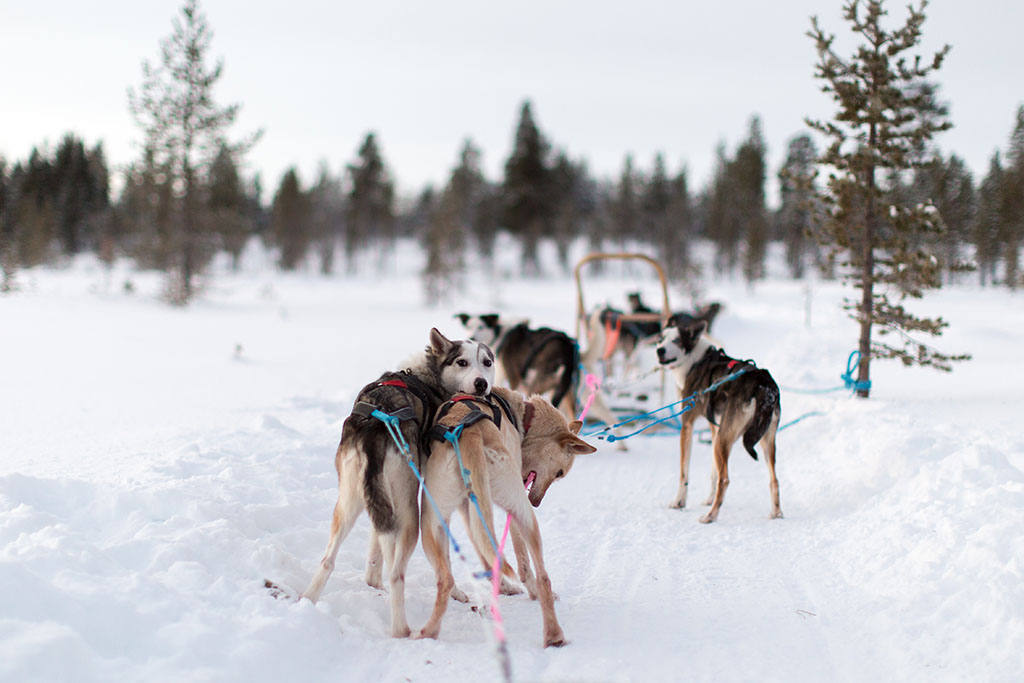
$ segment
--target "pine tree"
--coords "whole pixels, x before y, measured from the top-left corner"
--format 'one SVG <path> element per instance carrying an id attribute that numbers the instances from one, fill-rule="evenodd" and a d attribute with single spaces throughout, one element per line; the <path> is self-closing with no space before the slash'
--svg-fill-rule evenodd
<path id="1" fill-rule="evenodd" d="M 1015 125 L 1011 135 L 1007 158 L 1008 166 L 1006 172 L 1003 190 L 1004 194 L 1005 218 L 1003 226 L 1002 242 L 1004 246 L 1005 280 L 1008 287 L 1014 289 L 1024 284 L 1020 266 L 1020 251 L 1024 235 L 1024 105 L 1017 109 Z"/>
<path id="2" fill-rule="evenodd" d="M 10 214 L 11 198 L 11 178 L 9 177 L 6 160 L 0 154 L 0 293 L 11 292 L 14 288 L 14 279 L 17 265 L 13 240 L 13 228 Z"/>
<path id="3" fill-rule="evenodd" d="M 643 189 L 643 181 L 634 167 L 634 161 L 631 154 L 627 154 L 624 160 L 615 195 L 611 208 L 614 221 L 613 235 L 618 241 L 620 251 L 625 251 L 627 242 L 641 237 L 641 197 Z"/>
<path id="4" fill-rule="evenodd" d="M 331 175 L 326 165 L 322 163 L 319 168 L 317 181 L 310 191 L 310 223 L 312 238 L 319 256 L 319 268 L 322 275 L 332 274 L 336 248 L 343 231 L 344 221 L 344 197 L 340 180 Z"/>
<path id="5" fill-rule="evenodd" d="M 821 161 L 833 168 L 823 200 L 828 211 L 821 233 L 827 245 L 844 256 L 850 279 L 861 293 L 860 302 L 847 300 L 845 306 L 860 324 L 858 383 L 857 395 L 869 396 L 870 364 L 873 358 L 897 358 L 907 365 L 917 364 L 949 371 L 952 361 L 967 359 L 967 355 L 947 355 L 914 339 L 909 333 L 916 331 L 938 336 L 948 324 L 941 318 L 920 318 L 909 312 L 902 303 L 908 298 L 920 298 L 925 290 L 942 286 L 939 260 L 916 245 L 922 236 L 942 229 L 937 210 L 930 204 L 911 206 L 895 203 L 883 181 L 886 173 L 903 173 L 921 163 L 921 154 L 935 133 L 949 129 L 945 108 L 935 100 L 935 88 L 927 86 L 927 78 L 940 67 L 949 49 L 948 45 L 922 64 L 920 55 L 911 60 L 903 54 L 920 43 L 926 1 L 908 8 L 909 15 L 903 26 L 889 31 L 881 24 L 885 13 L 882 0 L 852 0 L 844 5 L 844 16 L 861 43 L 850 58 L 840 57 L 832 48 L 834 36 L 826 35 L 814 17 L 810 34 L 819 55 L 815 73 L 838 107 L 833 121 L 807 123 L 831 140 Z M 898 346 L 872 339 L 873 326 L 879 325 L 879 336 L 895 333 L 901 338 Z"/>
<path id="6" fill-rule="evenodd" d="M 923 245 L 941 256 L 942 267 L 951 279 L 958 273 L 973 269 L 961 257 L 962 246 L 970 242 L 970 230 L 975 210 L 975 195 L 972 176 L 961 159 L 954 155 L 946 161 L 939 155 L 915 169 L 912 181 L 908 190 L 907 202 L 915 204 L 931 204 L 935 206 L 945 228 Z"/>
<path id="7" fill-rule="evenodd" d="M 291 167 L 285 173 L 273 200 L 270 229 L 275 244 L 280 250 L 278 264 L 284 270 L 295 270 L 305 257 L 311 242 L 310 209 L 309 197 L 301 188 L 296 168 Z"/>
<path id="8" fill-rule="evenodd" d="M 211 240 L 200 232 L 203 186 L 207 172 L 218 150 L 225 145 L 236 155 L 241 155 L 256 143 L 259 132 L 233 145 L 225 140 L 225 132 L 235 121 L 240 109 L 238 104 L 220 107 L 213 101 L 213 88 L 223 73 L 223 61 L 219 60 L 213 67 L 208 67 L 206 61 L 212 39 L 212 32 L 196 0 L 185 0 L 180 17 L 172 21 L 172 35 L 161 41 L 160 62 L 155 68 L 147 61 L 142 62 L 143 80 L 140 90 L 128 89 L 130 110 L 144 133 L 144 150 L 156 156 L 156 165 L 165 169 L 178 201 L 173 237 L 179 260 L 168 289 L 168 296 L 173 303 L 187 304 L 194 295 L 194 278 L 202 268 L 212 248 Z"/>
<path id="9" fill-rule="evenodd" d="M 669 182 L 669 200 L 666 229 L 660 245 L 661 260 L 667 271 L 667 275 L 674 280 L 688 282 L 692 276 L 696 276 L 695 267 L 691 261 L 689 248 L 690 242 L 696 234 L 693 203 L 689 191 L 687 171 L 685 167 Z"/>
<path id="10" fill-rule="evenodd" d="M 711 182 L 704 195 L 703 201 L 704 227 L 706 237 L 715 245 L 715 270 L 719 273 L 733 273 L 739 260 L 740 227 L 734 202 L 736 192 L 733 186 L 734 178 L 732 171 L 732 164 L 726 153 L 725 143 L 720 143 L 716 148 L 716 162 Z"/>
<path id="11" fill-rule="evenodd" d="M 990 281 L 994 284 L 996 280 L 996 271 L 1001 245 L 1000 238 L 1006 229 L 1003 224 L 1006 219 L 1006 208 L 1004 187 L 1006 182 L 1000 155 L 997 150 L 990 161 L 989 170 L 978 189 L 978 206 L 972 229 L 972 238 L 975 248 L 975 257 L 981 285 L 985 286 Z"/>
<path id="12" fill-rule="evenodd" d="M 219 236 L 219 244 L 231 257 L 233 271 L 238 269 L 241 253 L 253 231 L 251 222 L 248 215 L 248 202 L 233 154 L 227 146 L 222 145 L 210 167 L 207 194 L 207 218 L 211 223 L 210 232 Z"/>
<path id="13" fill-rule="evenodd" d="M 769 229 L 767 210 L 765 203 L 766 149 L 759 117 L 755 116 L 750 119 L 747 137 L 737 150 L 735 158 L 729 168 L 731 179 L 730 184 L 734 193 L 732 203 L 737 224 L 734 231 L 741 236 L 744 243 L 743 258 L 743 271 L 745 279 L 749 284 L 764 278 Z"/>
<path id="14" fill-rule="evenodd" d="M 540 271 L 537 248 L 541 237 L 550 231 L 552 215 L 552 181 L 549 161 L 550 145 L 535 123 L 530 102 L 526 101 L 522 105 L 513 148 L 504 170 L 502 223 L 508 231 L 519 238 L 522 245 L 522 268 L 524 272 L 536 274 Z"/>
<path id="15" fill-rule="evenodd" d="M 348 178 L 350 189 L 346 204 L 345 238 L 344 242 L 348 269 L 350 273 L 355 271 L 355 260 L 361 247 L 371 241 L 380 245 L 380 258 L 392 247 L 395 238 L 394 199 L 393 184 L 377 144 L 375 133 L 367 134 L 358 152 L 358 159 L 347 167 Z M 383 267 L 383 261 L 379 259 L 378 266 Z"/>
<path id="16" fill-rule="evenodd" d="M 787 156 L 778 174 L 780 185 L 780 205 L 775 217 L 776 235 L 785 244 L 786 260 L 791 276 L 796 279 L 803 279 L 808 252 L 812 249 L 809 241 L 814 228 L 814 218 L 816 210 L 815 164 L 818 154 L 810 135 L 804 134 L 794 138 L 789 142 Z"/>

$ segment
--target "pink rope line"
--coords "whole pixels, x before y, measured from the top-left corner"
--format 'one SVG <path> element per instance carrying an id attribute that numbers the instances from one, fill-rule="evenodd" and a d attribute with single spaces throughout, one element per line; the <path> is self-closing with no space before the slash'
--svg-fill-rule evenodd
<path id="1" fill-rule="evenodd" d="M 504 530 L 500 541 L 498 550 L 492 570 L 492 596 L 491 613 L 494 619 L 496 637 L 500 642 L 504 642 L 505 636 L 503 621 L 498 604 L 498 599 L 501 577 L 500 571 L 504 547 L 510 529 L 511 513 L 506 518 Z M 535 473 L 531 471 L 524 485 L 528 492 L 535 478 Z"/>
<path id="2" fill-rule="evenodd" d="M 598 388 L 600 384 L 600 379 L 590 372 L 585 375 L 585 382 L 589 392 L 582 410 L 578 419 L 583 422 L 593 402 Z"/>

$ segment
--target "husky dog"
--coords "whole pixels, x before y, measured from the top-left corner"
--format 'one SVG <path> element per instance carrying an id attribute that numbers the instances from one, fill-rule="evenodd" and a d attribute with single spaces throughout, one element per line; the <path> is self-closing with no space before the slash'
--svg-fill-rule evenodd
<path id="1" fill-rule="evenodd" d="M 705 390 L 718 381 L 746 367 L 746 371 L 710 392 L 698 396 L 695 405 L 682 416 L 682 429 L 680 437 L 680 481 L 677 495 L 671 507 L 684 508 L 686 503 L 689 461 L 694 421 L 702 413 L 711 425 L 714 464 L 711 494 L 705 503 L 712 506 L 708 513 L 699 519 L 703 524 L 716 520 L 729 481 L 727 463 L 733 443 L 742 435 L 744 448 L 756 460 L 758 456 L 753 447 L 758 444 L 762 447 L 770 476 L 771 518 L 782 517 L 775 467 L 776 452 L 775 439 L 781 413 L 779 388 L 767 370 L 756 368 L 752 362 L 732 359 L 720 349 L 712 346 L 704 334 L 708 323 L 702 320 L 695 323 L 667 326 L 657 347 L 657 353 L 660 364 L 670 369 L 682 396 L 686 397 Z"/>
<path id="2" fill-rule="evenodd" d="M 475 315 L 460 313 L 455 316 L 461 321 L 470 339 L 486 344 L 492 348 L 498 360 L 499 368 L 496 381 L 528 394 L 546 395 L 571 420 L 575 414 L 575 396 L 579 379 L 579 350 L 575 340 L 563 332 L 544 327 L 531 329 L 526 320 L 504 320 L 497 314 Z"/>
<path id="3" fill-rule="evenodd" d="M 371 550 L 367 568 L 367 583 L 381 587 L 381 558 L 386 559 L 389 572 L 392 637 L 410 636 L 404 605 L 405 570 L 417 542 L 419 483 L 404 454 L 397 447 L 384 423 L 372 414 L 377 411 L 398 417 L 398 431 L 407 443 L 416 468 L 421 470 L 426 455 L 425 436 L 439 406 L 455 392 L 486 397 L 494 384 L 494 355 L 485 345 L 471 341 L 450 341 L 435 328 L 430 331 L 429 344 L 423 353 L 412 358 L 400 372 L 385 372 L 378 380 L 364 387 L 358 395 L 351 415 L 345 420 L 335 460 L 339 483 L 339 492 L 332 519 L 329 541 L 318 570 L 302 596 L 316 602 L 333 568 L 339 547 L 363 509 L 367 508 L 372 524 Z"/>
<path id="4" fill-rule="evenodd" d="M 498 505 L 512 516 L 511 533 L 520 576 L 532 599 L 540 599 L 545 646 L 562 646 L 566 642 L 554 610 L 554 597 L 544 563 L 539 525 L 531 507 L 538 507 L 551 484 L 568 473 L 577 454 L 593 453 L 596 449 L 577 436 L 582 422 L 569 422 L 546 398 L 536 395 L 528 399 L 517 393 L 497 386 L 489 399 L 457 395 L 439 411 L 436 428 L 448 429 L 464 425 L 457 443 L 485 522 L 470 505 L 469 491 L 462 480 L 454 447 L 448 440 L 435 445 L 425 467 L 425 488 L 430 491 L 446 523 L 457 508 L 466 520 L 472 544 L 489 569 L 494 563 L 492 504 Z M 436 639 L 454 585 L 445 533 L 434 509 L 423 496 L 421 526 L 423 548 L 437 575 L 437 593 L 433 613 L 419 635 Z M 502 574 L 512 576 L 511 568 L 502 562 Z M 528 494 L 523 484 L 532 479 L 533 484 Z M 529 566 L 532 557 L 536 578 Z"/>

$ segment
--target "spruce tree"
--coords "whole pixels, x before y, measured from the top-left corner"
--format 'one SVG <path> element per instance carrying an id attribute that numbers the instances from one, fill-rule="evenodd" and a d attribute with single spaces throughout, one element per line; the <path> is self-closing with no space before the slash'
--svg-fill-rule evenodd
<path id="1" fill-rule="evenodd" d="M 344 242 L 349 273 L 355 271 L 355 260 L 360 248 L 368 242 L 376 243 L 380 248 L 379 267 L 383 267 L 383 256 L 393 245 L 395 237 L 394 196 L 393 184 L 378 146 L 375 133 L 369 132 L 360 147 L 357 160 L 347 167 L 349 188 L 346 205 L 345 238 Z"/>
<path id="2" fill-rule="evenodd" d="M 780 186 L 780 205 L 775 217 L 776 235 L 784 244 L 786 261 L 791 276 L 796 279 L 803 279 L 808 253 L 813 248 L 809 243 L 813 231 L 816 212 L 815 164 L 818 154 L 811 136 L 803 133 L 789 141 L 787 156 L 778 174 Z"/>
<path id="3" fill-rule="evenodd" d="M 219 236 L 219 246 L 230 254 L 232 269 L 237 271 L 242 250 L 253 231 L 248 212 L 248 202 L 234 156 L 229 148 L 222 145 L 211 165 L 206 198 L 208 210 L 206 216 L 211 225 L 210 232 Z"/>
<path id="4" fill-rule="evenodd" d="M 288 271 L 297 269 L 305 257 L 311 241 L 310 211 L 309 196 L 302 190 L 296 169 L 292 166 L 285 173 L 273 200 L 270 229 L 275 244 L 280 250 L 278 263 L 281 268 Z"/>
<path id="5" fill-rule="evenodd" d="M 1006 182 L 1000 155 L 998 151 L 993 154 L 990 162 L 989 169 L 978 190 L 978 206 L 972 229 L 972 239 L 981 286 L 996 282 L 996 271 L 1001 247 L 1001 235 L 1005 232 L 1006 208 L 1004 187 Z"/>
<path id="6" fill-rule="evenodd" d="M 10 292 L 14 287 L 14 279 L 17 265 L 13 243 L 13 228 L 10 215 L 11 197 L 11 179 L 8 173 L 6 161 L 0 154 L 0 293 Z"/>
<path id="7" fill-rule="evenodd" d="M 884 9 L 882 0 L 849 0 L 844 6 L 844 16 L 859 43 L 851 57 L 840 56 L 833 48 L 834 36 L 826 34 L 814 16 L 810 33 L 818 54 L 816 77 L 838 107 L 832 121 L 807 121 L 830 142 L 820 161 L 831 168 L 823 200 L 827 215 L 820 231 L 823 240 L 840 258 L 854 287 L 860 291 L 860 301 L 846 300 L 845 307 L 860 324 L 857 396 L 868 397 L 870 392 L 870 362 L 875 358 L 897 358 L 907 365 L 923 365 L 949 371 L 951 362 L 970 356 L 945 354 L 913 338 L 911 332 L 939 335 L 948 324 L 941 318 L 918 318 L 904 307 L 905 299 L 922 297 L 925 290 L 942 286 L 938 258 L 917 246 L 921 236 L 942 229 L 937 210 L 930 204 L 907 206 L 894 201 L 885 182 L 886 175 L 904 173 L 921 163 L 921 153 L 935 134 L 951 127 L 927 80 L 940 67 L 949 49 L 948 45 L 926 60 L 904 54 L 920 43 L 926 2 L 910 8 L 904 25 L 890 30 L 883 25 Z M 881 338 L 898 337 L 892 344 L 871 337 L 876 325 Z"/>
<path id="8" fill-rule="evenodd" d="M 173 239 L 178 259 L 167 293 L 172 303 L 187 304 L 195 293 L 194 280 L 212 249 L 210 236 L 201 234 L 202 195 L 208 169 L 219 149 L 226 145 L 236 156 L 244 153 L 257 141 L 259 132 L 236 143 L 227 143 L 225 135 L 236 119 L 241 105 L 218 106 L 213 97 L 213 89 L 223 73 L 223 61 L 219 60 L 211 67 L 206 64 L 212 38 L 212 31 L 196 0 L 185 0 L 179 17 L 172 21 L 172 33 L 160 43 L 160 61 L 155 67 L 145 60 L 142 65 L 143 81 L 139 90 L 129 89 L 128 96 L 130 109 L 144 135 L 143 149 L 156 156 L 156 165 L 165 169 L 178 201 Z"/>
<path id="9" fill-rule="evenodd" d="M 550 144 L 535 123 L 530 102 L 526 100 L 521 108 L 512 151 L 504 170 L 502 223 L 509 232 L 520 239 L 522 247 L 521 266 L 525 273 L 539 274 L 538 245 L 541 237 L 550 231 L 552 212 L 552 190 L 551 169 L 549 160 Z"/>
<path id="10" fill-rule="evenodd" d="M 688 175 L 685 166 L 675 177 L 670 180 L 667 225 L 660 247 L 661 259 L 667 271 L 667 275 L 674 280 L 690 282 L 691 276 L 697 275 L 690 257 L 690 243 L 695 235 L 695 220 L 693 202 L 689 192 Z"/>
<path id="11" fill-rule="evenodd" d="M 1024 284 L 1020 266 L 1019 256 L 1022 242 L 1024 238 L 1024 105 L 1017 109 L 1014 129 L 1011 134 L 1007 158 L 1007 167 L 1003 185 L 1005 218 L 1003 222 L 1002 242 L 1004 246 L 1005 280 L 1008 287 L 1014 289 Z"/>
<path id="12" fill-rule="evenodd" d="M 333 271 L 335 251 L 342 233 L 344 224 L 344 195 L 340 180 L 330 174 L 326 164 L 322 163 L 319 168 L 317 180 L 309 194 L 311 236 L 319 257 L 319 269 L 322 275 L 329 275 Z"/>
<path id="13" fill-rule="evenodd" d="M 732 203 L 736 225 L 733 230 L 741 236 L 744 243 L 743 258 L 743 273 L 748 284 L 764 278 L 767 247 L 769 239 L 769 227 L 767 209 L 765 204 L 766 150 L 759 117 L 753 116 L 749 123 L 747 138 L 741 143 L 729 168 L 731 179 L 730 183 L 733 192 Z"/>

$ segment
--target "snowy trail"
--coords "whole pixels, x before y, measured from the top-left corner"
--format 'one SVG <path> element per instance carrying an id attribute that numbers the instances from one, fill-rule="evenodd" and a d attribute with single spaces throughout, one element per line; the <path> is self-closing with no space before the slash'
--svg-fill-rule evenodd
<path id="1" fill-rule="evenodd" d="M 336 489 L 332 457 L 351 398 L 361 385 L 417 347 L 432 323 L 455 334 L 450 309 L 430 310 L 367 282 L 275 279 L 272 299 L 262 278 L 230 278 L 186 316 L 148 300 L 85 292 L 93 272 L 40 273 L 37 289 L 0 300 L 0 319 L 22 322 L 0 340 L 5 377 L 16 390 L 0 392 L 4 439 L 0 453 L 0 583 L 7 589 L 0 611 L 0 680 L 497 680 L 498 668 L 480 615 L 453 603 L 436 642 L 388 639 L 387 595 L 362 582 L 369 523 L 364 515 L 341 548 L 336 568 L 318 605 L 272 599 L 262 585 L 265 577 L 297 591 L 306 585 L 323 550 Z M 949 377 L 878 365 L 874 399 L 783 394 L 783 421 L 813 409 L 824 412 L 779 434 L 779 473 L 784 520 L 770 520 L 766 468 L 737 449 L 730 461 L 731 484 L 717 523 L 697 524 L 709 481 L 710 447 L 695 445 L 688 510 L 669 510 L 678 474 L 677 442 L 673 436 L 636 437 L 624 453 L 605 443 L 551 490 L 538 514 L 567 648 L 544 650 L 539 606 L 520 595 L 502 601 L 516 679 L 553 681 L 794 680 L 1016 680 L 1024 667 L 1024 444 L 1018 422 L 1024 395 L 1021 369 L 1006 362 L 1024 342 L 1024 315 L 1007 295 L 989 305 L 1003 320 L 973 316 L 978 303 L 968 290 L 941 295 L 957 325 L 951 346 L 973 350 L 976 361 Z M 813 329 L 804 328 L 800 285 L 768 282 L 753 296 L 737 283 L 713 294 L 732 303 L 716 332 L 737 356 L 758 358 L 785 386 L 835 385 L 851 338 L 836 307 L 837 290 L 822 291 Z M 549 296 L 559 282 L 521 282 L 500 294 L 509 309 L 535 308 L 538 325 L 571 319 L 571 298 Z M 435 581 L 419 550 L 409 566 L 407 595 L 410 623 L 416 628 L 430 613 Z M 492 308 L 495 291 L 478 287 L 455 310 Z M 73 345 L 40 340 L 56 321 L 77 330 Z M 242 361 L 231 357 L 236 342 L 245 344 Z M 57 374 L 39 383 L 39 367 Z"/>

